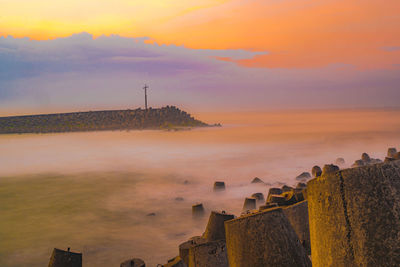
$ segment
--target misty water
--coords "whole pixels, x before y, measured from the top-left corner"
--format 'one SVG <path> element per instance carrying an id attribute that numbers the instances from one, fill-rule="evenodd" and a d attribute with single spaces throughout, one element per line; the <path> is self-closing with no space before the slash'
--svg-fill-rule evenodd
<path id="1" fill-rule="evenodd" d="M 224 127 L 194 129 L 190 131 L 128 131 L 50 134 L 2 135 L 0 142 L 0 266 L 46 266 L 53 247 L 83 252 L 84 266 L 118 266 L 123 261 L 133 257 L 139 257 L 145 260 L 148 266 L 166 263 L 168 259 L 178 255 L 178 245 L 194 235 L 202 235 L 209 215 L 202 220 L 192 220 L 191 205 L 202 202 L 207 210 L 224 210 L 239 216 L 245 197 L 257 192 L 267 193 L 269 187 L 277 183 L 296 184 L 295 177 L 313 166 L 334 162 L 337 157 L 344 157 L 347 168 L 366 151 L 371 157 L 383 159 L 388 147 L 400 147 L 400 110 L 350 110 L 344 111 L 298 111 L 251 113 L 205 113 L 195 114 L 197 118 L 210 123 L 221 122 Z M 222 193 L 213 193 L 212 188 L 214 181 L 225 181 L 228 189 Z M 268 184 L 250 184 L 253 177 L 259 177 Z M 184 201 L 176 201 L 176 197 L 182 197 Z M 146 216 L 154 212 L 156 216 Z"/>

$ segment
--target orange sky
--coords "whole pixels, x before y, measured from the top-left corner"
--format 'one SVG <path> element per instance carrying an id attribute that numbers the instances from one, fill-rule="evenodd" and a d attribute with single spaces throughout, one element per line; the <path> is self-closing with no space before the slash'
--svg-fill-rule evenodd
<path id="1" fill-rule="evenodd" d="M 223 49 L 229 48 L 268 51 L 268 55 L 257 56 L 253 59 L 239 60 L 240 65 L 252 67 L 289 68 L 316 68 L 334 64 L 350 64 L 359 69 L 386 69 L 397 68 L 400 63 L 400 0 L 358 0 L 348 1 L 317 0 L 251 1 L 207 0 L 203 1 L 181 0 L 164 1 L 144 0 L 135 1 L 121 0 L 108 1 L 104 0 L 90 0 L 82 1 L 20 0 L 8 1 L 0 0 L 0 34 L 4 36 L 11 35 L 15 37 L 29 37 L 33 39 L 49 39 L 86 31 L 96 36 L 114 34 L 131 37 L 146 36 L 159 43 L 183 45 L 190 48 Z"/>

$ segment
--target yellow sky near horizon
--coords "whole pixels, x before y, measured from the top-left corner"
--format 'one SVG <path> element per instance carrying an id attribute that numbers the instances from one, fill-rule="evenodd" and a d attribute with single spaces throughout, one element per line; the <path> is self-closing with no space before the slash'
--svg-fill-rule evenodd
<path id="1" fill-rule="evenodd" d="M 175 0 L 164 1 L 156 0 L 141 0 L 137 1 L 121 0 L 109 1 L 105 0 L 65 1 L 37 0 L 16 0 L 10 1 L 0 0 L 0 36 L 26 37 L 42 40 L 68 36 L 75 33 L 88 32 L 95 36 L 115 34 L 128 37 L 148 36 L 157 43 L 183 45 L 190 48 L 217 49 L 243 49 L 268 51 L 269 54 L 238 61 L 240 65 L 251 67 L 286 68 L 317 68 L 335 64 L 348 64 L 360 69 L 389 69 L 398 68 L 400 63 L 400 1 L 396 0 L 379 1 L 375 0 L 271 0 L 267 1 L 251 0 L 219 0 L 187 1 Z"/>

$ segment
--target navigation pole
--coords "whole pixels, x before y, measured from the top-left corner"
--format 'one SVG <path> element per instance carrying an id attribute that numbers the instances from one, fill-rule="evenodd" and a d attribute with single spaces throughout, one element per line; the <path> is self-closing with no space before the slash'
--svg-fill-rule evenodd
<path id="1" fill-rule="evenodd" d="M 147 102 L 147 89 L 149 88 L 146 83 L 145 86 L 143 88 L 145 92 L 145 109 L 147 110 L 148 109 Z"/>

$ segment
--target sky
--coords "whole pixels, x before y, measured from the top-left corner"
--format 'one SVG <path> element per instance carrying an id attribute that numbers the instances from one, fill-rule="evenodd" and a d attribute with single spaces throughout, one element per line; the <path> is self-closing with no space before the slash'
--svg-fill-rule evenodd
<path id="1" fill-rule="evenodd" d="M 42 112 L 137 107 L 143 105 L 143 84 L 150 84 L 149 103 L 153 107 L 174 104 L 190 110 L 244 110 L 326 108 L 363 108 L 400 107 L 400 2 L 396 0 L 379 1 L 375 0 L 266 0 L 262 1 L 242 0 L 193 1 L 115 0 L 58 0 L 0 0 L 0 115 Z"/>

